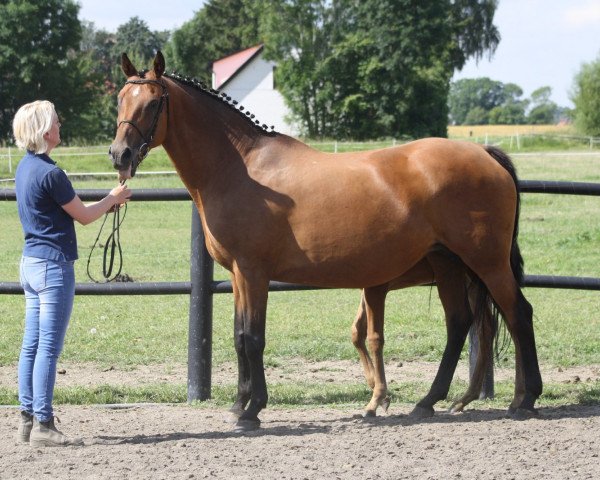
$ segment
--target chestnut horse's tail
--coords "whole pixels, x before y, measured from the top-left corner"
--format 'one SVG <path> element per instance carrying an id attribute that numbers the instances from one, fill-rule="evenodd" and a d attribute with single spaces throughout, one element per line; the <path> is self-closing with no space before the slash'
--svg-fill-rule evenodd
<path id="1" fill-rule="evenodd" d="M 499 328 L 499 320 L 502 315 L 484 283 L 474 275 L 471 279 L 470 295 L 476 329 L 481 340 L 495 338 L 494 348 L 498 359 L 510 344 L 510 338 L 504 324 Z M 499 148 L 485 145 L 484 149 L 493 158 L 510 174 L 514 182 L 517 193 L 517 199 L 510 257 L 511 268 L 518 284 L 522 286 L 524 275 L 524 263 L 517 240 L 518 238 L 520 207 L 520 190 L 515 167 L 509 156 Z"/>

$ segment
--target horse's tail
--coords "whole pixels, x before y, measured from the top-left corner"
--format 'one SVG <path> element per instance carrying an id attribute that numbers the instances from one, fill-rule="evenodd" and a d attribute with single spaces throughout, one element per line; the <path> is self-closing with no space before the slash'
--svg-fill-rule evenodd
<path id="1" fill-rule="evenodd" d="M 517 242 L 519 227 L 520 205 L 520 189 L 515 167 L 509 156 L 499 148 L 487 145 L 485 147 L 486 152 L 500 164 L 511 176 L 515 185 L 517 196 L 514 225 L 510 258 L 511 266 L 514 275 L 519 285 L 523 285 L 524 273 L 524 262 Z"/>
<path id="2" fill-rule="evenodd" d="M 494 347 L 496 358 L 500 357 L 510 344 L 510 338 L 503 322 L 503 328 L 499 328 L 499 320 L 502 315 L 484 283 L 478 277 L 472 276 L 469 294 L 475 323 L 480 340 L 480 349 L 484 339 L 495 338 Z M 520 190 L 515 167 L 509 156 L 499 148 L 492 146 L 484 146 L 486 152 L 500 164 L 509 174 L 513 180 L 517 194 L 517 198 L 510 256 L 510 262 L 514 277 L 519 285 L 523 285 L 524 271 L 524 263 L 518 243 L 520 204 Z"/>

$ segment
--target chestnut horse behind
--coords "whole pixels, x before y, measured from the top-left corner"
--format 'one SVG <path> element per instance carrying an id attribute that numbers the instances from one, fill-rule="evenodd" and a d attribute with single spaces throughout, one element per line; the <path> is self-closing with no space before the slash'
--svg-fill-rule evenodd
<path id="1" fill-rule="evenodd" d="M 469 273 L 483 285 L 503 315 L 514 342 L 516 354 L 515 394 L 510 411 L 535 412 L 534 405 L 542 390 L 532 322 L 532 308 L 522 294 L 518 281 L 521 259 L 517 244 L 519 194 L 511 162 L 500 150 L 438 138 L 425 139 L 390 148 L 364 152 L 333 154 L 322 153 L 293 138 L 273 132 L 251 120 L 227 97 L 192 80 L 164 74 L 165 60 L 159 51 L 151 71 L 139 73 L 124 54 L 121 66 L 128 80 L 119 94 L 118 127 L 111 149 L 113 164 L 124 179 L 132 177 L 150 148 L 163 145 L 199 211 L 210 256 L 231 272 L 235 306 L 234 336 L 239 372 L 237 397 L 232 409 L 239 429 L 254 429 L 260 425 L 258 414 L 268 403 L 263 361 L 267 299 L 270 280 L 329 287 L 362 289 L 367 319 L 367 339 L 373 353 L 373 396 L 367 408 L 374 411 L 387 397 L 382 355 L 384 302 L 390 283 L 404 275 L 424 258 L 438 252 L 449 252 L 460 259 Z"/>

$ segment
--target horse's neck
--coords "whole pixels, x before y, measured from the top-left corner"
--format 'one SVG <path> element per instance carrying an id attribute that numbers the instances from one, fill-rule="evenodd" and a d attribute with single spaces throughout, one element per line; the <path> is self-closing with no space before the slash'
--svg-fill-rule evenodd
<path id="1" fill-rule="evenodd" d="M 258 131 L 251 123 L 229 107 L 201 92 L 186 91 L 181 95 L 171 95 L 170 116 L 167 137 L 163 143 L 164 147 L 175 166 L 182 180 L 192 195 L 196 194 L 198 198 L 205 197 L 207 191 L 218 191 L 222 194 L 226 191 L 239 188 L 240 183 L 248 179 L 249 165 L 257 155 L 257 151 L 267 138 Z"/>

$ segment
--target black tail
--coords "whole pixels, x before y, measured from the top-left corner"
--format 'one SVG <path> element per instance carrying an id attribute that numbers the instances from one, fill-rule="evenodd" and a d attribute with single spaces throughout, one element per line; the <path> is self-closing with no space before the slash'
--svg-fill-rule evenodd
<path id="1" fill-rule="evenodd" d="M 484 147 L 488 154 L 494 158 L 510 175 L 514 182 L 517 194 L 517 202 L 516 206 L 514 227 L 512 239 L 511 256 L 511 267 L 514 275 L 519 285 L 523 285 L 524 271 L 524 263 L 517 240 L 519 227 L 520 205 L 520 189 L 515 167 L 512 161 L 508 155 L 497 147 L 485 145 Z"/>

